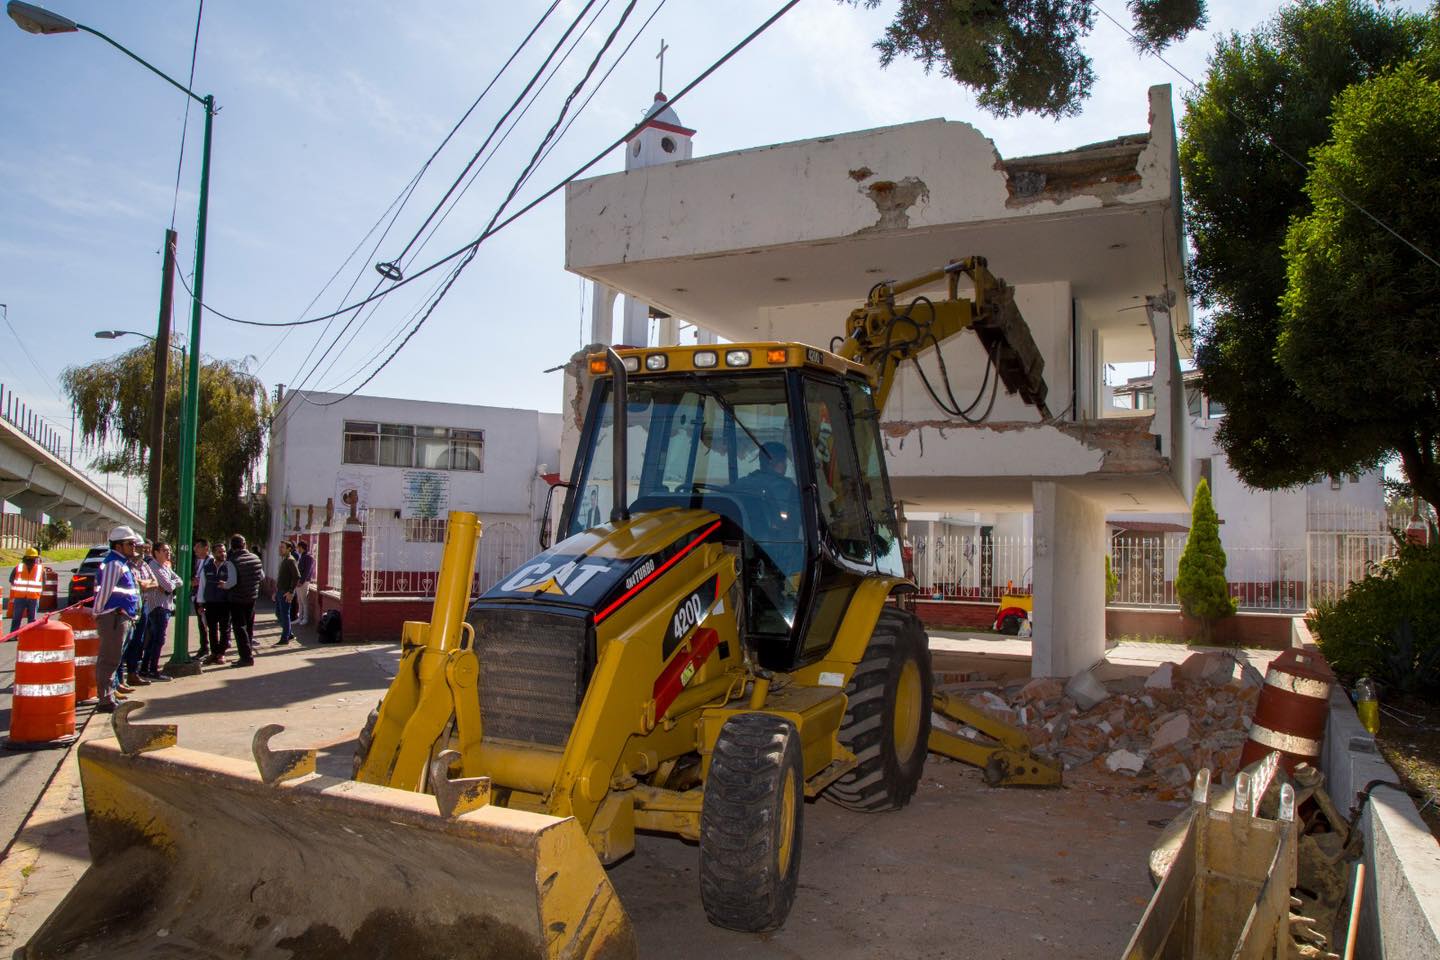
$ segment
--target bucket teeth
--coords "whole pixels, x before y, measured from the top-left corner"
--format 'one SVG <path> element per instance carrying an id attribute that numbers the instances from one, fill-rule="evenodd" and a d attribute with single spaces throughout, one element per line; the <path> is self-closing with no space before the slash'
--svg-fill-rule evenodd
<path id="1" fill-rule="evenodd" d="M 490 801 L 491 779 L 487 777 L 453 779 L 449 777 L 449 766 L 461 756 L 456 750 L 445 750 L 430 762 L 430 777 L 440 814 L 448 819 L 455 819 L 466 813 L 486 806 Z"/>
<path id="2" fill-rule="evenodd" d="M 175 746 L 177 742 L 177 727 L 173 724 L 135 724 L 129 721 L 130 715 L 144 709 L 144 701 L 127 701 L 117 705 L 112 717 L 112 729 L 123 753 L 131 756 Z"/>
<path id="3" fill-rule="evenodd" d="M 269 740 L 285 730 L 284 726 L 279 724 L 267 724 L 256 731 L 252 739 L 252 752 L 262 780 L 266 785 L 273 785 L 314 773 L 316 768 L 316 750 L 310 749 L 270 750 Z"/>

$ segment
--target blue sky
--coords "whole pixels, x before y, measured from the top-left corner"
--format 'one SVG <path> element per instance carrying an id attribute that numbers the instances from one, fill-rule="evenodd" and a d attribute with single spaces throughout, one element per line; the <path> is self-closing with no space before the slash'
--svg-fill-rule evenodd
<path id="1" fill-rule="evenodd" d="M 250 319 L 283 321 L 333 310 L 358 272 L 358 291 L 368 292 L 377 275 L 357 259 L 307 312 L 307 307 L 547 5 L 536 0 L 494 4 L 346 2 L 220 4 L 212 1 L 204 10 L 194 88 L 217 96 L 205 299 L 220 310 Z M 175 202 L 182 270 L 192 270 L 201 119 L 192 109 L 177 203 L 174 183 L 185 98 L 98 40 L 84 35 L 33 37 L 0 21 L 0 55 L 7 91 L 0 108 L 0 300 L 46 376 L 34 369 L 8 329 L 0 328 L 0 378 L 53 420 L 69 424 L 54 378 L 63 367 L 117 352 L 119 344 L 92 338 L 98 328 L 156 329 L 162 237 Z M 891 17 L 893 2 L 869 12 L 825 0 L 807 0 L 676 108 L 684 123 L 697 129 L 696 156 L 938 116 L 975 123 L 1007 157 L 1063 149 L 1147 128 L 1146 87 L 1171 82 L 1178 103 L 1186 84 L 1161 62 L 1135 53 L 1120 30 L 1101 16 L 1087 45 L 1100 79 L 1082 115 L 1058 122 L 1036 118 L 995 119 L 977 109 L 969 92 L 906 61 L 882 71 L 870 46 Z M 558 195 L 487 244 L 427 325 L 364 392 L 413 398 L 559 410 L 559 374 L 542 374 L 581 345 L 585 293 L 563 266 L 563 207 Z M 667 40 L 666 87 L 673 92 L 771 13 L 779 0 L 669 1 L 518 198 L 519 204 L 564 176 L 639 118 L 655 91 L 657 44 Z M 486 223 L 625 1 L 615 0 L 415 263 L 461 246 Z M 183 81 L 188 69 L 196 0 L 56 0 L 52 8 L 114 37 Z M 379 254 L 385 260 L 398 251 L 583 2 L 565 0 L 529 54 L 521 57 L 430 170 Z M 253 359 L 266 386 L 296 383 L 318 330 L 277 331 L 243 327 L 206 315 L 202 343 L 207 355 Z M 347 389 L 371 368 L 429 285 L 423 281 L 386 299 L 332 366 L 323 363 L 308 386 Z M 1167 59 L 1198 80 L 1218 32 L 1250 29 L 1278 5 L 1211 0 L 1211 27 L 1168 52 Z M 657 0 L 640 0 L 612 56 L 654 8 Z M 188 330 L 188 300 L 177 300 L 177 325 Z M 1126 21 L 1122 0 L 1103 0 L 1101 7 Z M 618 150 L 594 172 L 622 168 Z"/>

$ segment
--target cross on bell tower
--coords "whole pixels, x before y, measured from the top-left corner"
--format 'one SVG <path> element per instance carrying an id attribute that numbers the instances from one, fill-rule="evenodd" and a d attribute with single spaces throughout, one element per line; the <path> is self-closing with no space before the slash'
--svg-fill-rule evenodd
<path id="1" fill-rule="evenodd" d="M 664 85 L 664 57 L 669 47 L 662 37 L 660 44 L 660 48 L 656 58 L 659 62 L 659 84 L 656 90 L 663 93 Z"/>

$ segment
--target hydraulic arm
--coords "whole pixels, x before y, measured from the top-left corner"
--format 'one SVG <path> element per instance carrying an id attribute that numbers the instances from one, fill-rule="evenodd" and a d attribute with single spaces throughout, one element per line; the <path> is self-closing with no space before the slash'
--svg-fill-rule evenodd
<path id="1" fill-rule="evenodd" d="M 1047 389 L 1043 376 L 1044 362 L 1015 303 L 1013 287 L 991 274 L 983 257 L 973 256 L 952 262 L 943 268 L 902 282 L 881 282 L 872 288 L 865 304 L 850 313 L 844 338 L 835 353 L 871 368 L 876 381 L 876 404 L 882 411 L 899 365 L 967 329 L 974 329 L 1001 383 L 1010 394 L 1018 393 L 1026 403 L 1035 406 L 1045 420 L 1051 418 L 1046 402 Z M 943 280 L 948 284 L 947 296 L 937 301 L 920 294 L 904 307 L 897 306 L 897 298 L 909 292 L 925 289 Z M 968 277 L 973 285 L 973 299 L 958 296 L 961 275 Z"/>

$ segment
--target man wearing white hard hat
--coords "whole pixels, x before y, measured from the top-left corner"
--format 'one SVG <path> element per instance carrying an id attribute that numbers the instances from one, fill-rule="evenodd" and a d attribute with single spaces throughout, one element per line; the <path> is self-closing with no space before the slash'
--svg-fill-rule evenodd
<path id="1" fill-rule="evenodd" d="M 96 710 L 100 712 L 114 712 L 117 699 L 124 699 L 125 692 L 115 690 L 115 673 L 121 661 L 125 639 L 138 614 L 139 590 L 131 569 L 131 559 L 142 541 L 130 527 L 121 525 L 111 530 L 108 538 L 110 550 L 102 561 L 96 577 L 96 589 L 93 606 L 100 645 L 96 665 L 99 700 Z"/>

